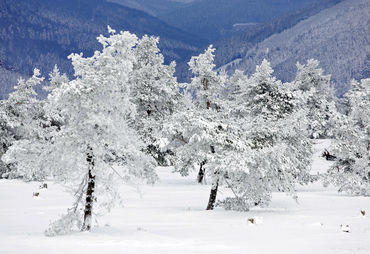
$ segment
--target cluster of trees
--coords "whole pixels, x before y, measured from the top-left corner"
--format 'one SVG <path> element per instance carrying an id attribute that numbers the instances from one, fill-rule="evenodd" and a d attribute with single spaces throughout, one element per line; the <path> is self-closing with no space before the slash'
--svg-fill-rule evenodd
<path id="1" fill-rule="evenodd" d="M 232 76 L 214 70 L 214 49 L 211 45 L 203 54 L 190 58 L 189 67 L 193 74 L 192 82 L 179 84 L 174 76 L 175 63 L 166 65 L 158 47 L 159 38 L 145 36 L 139 38 L 128 32 L 117 33 L 108 26 L 109 37 L 99 36 L 98 40 L 103 49 L 86 58 L 81 54 L 70 55 L 75 74 L 71 81 L 55 67 L 49 78 L 50 85 L 44 88 L 50 93 L 45 101 L 37 99 L 34 87 L 44 81 L 38 70 L 27 80 L 20 79 L 9 99 L 1 101 L 0 110 L 1 173 L 3 177 L 23 179 L 27 181 L 50 179 L 65 184 L 76 200 L 70 209 L 46 231 L 47 235 L 63 234 L 77 230 L 89 230 L 92 226 L 92 215 L 108 212 L 120 200 L 118 188 L 121 184 L 137 181 L 155 182 L 157 178 L 154 170 L 157 164 L 173 165 L 175 170 L 185 176 L 192 170 L 198 170 L 198 181 L 202 182 L 205 176 L 212 185 L 207 209 L 211 210 L 217 205 L 233 210 L 246 211 L 251 207 L 267 205 L 273 191 L 285 192 L 296 199 L 295 184 L 304 184 L 316 179 L 310 172 L 313 138 L 338 137 L 335 146 L 335 154 L 338 159 L 327 175 L 326 180 L 338 185 L 343 190 L 358 194 L 368 194 L 370 189 L 369 150 L 369 79 L 353 84 L 353 88 L 344 99 L 343 103 L 346 114 L 338 113 L 329 76 L 325 76 L 315 60 L 310 60 L 304 65 L 299 65 L 296 79 L 290 83 L 283 83 L 275 78 L 269 62 L 265 60 L 257 67 L 255 73 L 249 77 L 237 70 Z M 217 192 L 220 186 L 230 189 L 234 195 L 216 203 Z"/>

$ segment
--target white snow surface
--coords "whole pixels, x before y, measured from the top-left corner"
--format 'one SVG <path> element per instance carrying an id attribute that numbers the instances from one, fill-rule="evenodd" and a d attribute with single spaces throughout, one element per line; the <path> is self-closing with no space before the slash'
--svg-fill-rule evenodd
<path id="1" fill-rule="evenodd" d="M 98 218 L 97 224 L 91 232 L 79 233 L 64 236 L 52 237 L 43 236 L 49 222 L 58 218 L 72 203 L 71 197 L 63 191 L 63 187 L 50 183 L 47 190 L 39 190 L 40 183 L 26 183 L 16 180 L 0 180 L 0 253 L 86 253 L 90 254 L 101 253 L 225 253 L 235 253 L 262 254 L 269 253 L 319 254 L 370 253 L 370 197 L 352 197 L 337 193 L 334 187 L 324 188 L 319 182 L 298 188 L 299 203 L 282 193 L 274 193 L 271 205 L 266 208 L 256 208 L 247 213 L 228 211 L 218 208 L 213 211 L 205 211 L 210 189 L 209 185 L 200 185 L 196 183 L 194 174 L 185 178 L 171 172 L 171 168 L 157 168 L 160 180 L 155 186 L 145 186 L 141 188 L 142 198 L 133 187 L 122 187 L 122 194 L 124 201 L 124 207 L 115 209 L 104 217 Z M 330 164 L 320 156 L 324 148 L 331 143 L 327 140 L 318 140 L 316 146 L 312 171 L 323 173 Z M 348 234 L 342 230 L 347 224 L 351 230 Z M 247 220 L 254 217 L 258 222 L 254 224 Z M 226 194 L 227 190 L 221 189 L 219 197 Z M 33 198 L 33 192 L 40 192 L 39 197 Z M 361 216 L 361 210 L 365 210 L 367 215 Z"/>

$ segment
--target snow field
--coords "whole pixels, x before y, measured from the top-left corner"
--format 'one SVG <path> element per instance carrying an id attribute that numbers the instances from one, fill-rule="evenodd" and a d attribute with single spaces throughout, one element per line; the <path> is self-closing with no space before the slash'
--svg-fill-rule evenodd
<path id="1" fill-rule="evenodd" d="M 39 183 L 26 183 L 15 180 L 0 180 L 0 253 L 90 253 L 159 253 L 239 253 L 258 254 L 277 253 L 354 254 L 370 254 L 370 197 L 354 197 L 338 194 L 335 188 L 323 188 L 321 182 L 298 187 L 298 203 L 283 193 L 274 193 L 271 205 L 266 208 L 255 208 L 246 213 L 229 211 L 217 208 L 213 211 L 205 211 L 211 186 L 196 184 L 195 174 L 185 178 L 171 172 L 171 168 L 157 168 L 160 181 L 153 186 L 145 186 L 141 188 L 142 198 L 133 187 L 121 187 L 124 207 L 115 209 L 104 217 L 98 218 L 97 224 L 91 232 L 55 237 L 45 237 L 43 233 L 51 221 L 56 219 L 72 204 L 72 199 L 60 186 L 49 183 L 48 190 L 39 190 Z M 313 164 L 313 172 L 324 172 L 330 163 L 319 157 L 323 149 L 328 146 L 329 141 L 318 141 Z M 350 233 L 342 232 L 341 225 L 349 225 Z M 227 194 L 227 190 L 220 188 L 220 198 Z M 249 223 L 248 218 L 257 218 L 257 224 Z M 33 192 L 40 192 L 39 197 L 33 197 Z M 361 213 L 361 209 L 366 211 L 365 217 Z"/>

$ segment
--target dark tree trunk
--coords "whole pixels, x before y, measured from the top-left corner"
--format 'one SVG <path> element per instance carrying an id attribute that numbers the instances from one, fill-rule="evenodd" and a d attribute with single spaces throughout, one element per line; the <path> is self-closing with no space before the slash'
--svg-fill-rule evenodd
<path id="1" fill-rule="evenodd" d="M 209 199 L 208 204 L 206 210 L 213 210 L 214 208 L 215 203 L 217 195 L 218 188 L 219 182 L 219 180 L 217 180 L 215 184 L 216 185 L 213 185 L 211 190 Z"/>
<path id="2" fill-rule="evenodd" d="M 151 144 L 147 146 L 147 152 L 155 159 L 159 166 L 170 166 L 170 163 L 166 160 L 166 156 L 169 155 L 173 155 L 173 152 L 169 150 L 163 151 L 163 152 L 156 146 L 152 144 Z"/>
<path id="3" fill-rule="evenodd" d="M 92 173 L 92 169 L 93 170 L 95 165 L 94 158 L 92 150 L 89 146 L 86 159 L 88 163 L 88 182 L 87 180 L 88 186 L 87 184 L 86 198 L 84 214 L 84 220 L 82 228 L 82 231 L 89 231 L 91 228 L 92 215 L 92 211 L 94 199 L 95 181 L 95 177 Z"/>
<path id="4" fill-rule="evenodd" d="M 208 90 L 209 86 L 209 84 L 208 79 L 204 78 L 202 81 L 203 87 L 204 90 Z M 208 99 L 207 97 L 206 101 L 206 105 L 207 109 L 210 109 L 211 107 L 211 103 Z"/>
<path id="5" fill-rule="evenodd" d="M 327 151 L 326 148 L 322 155 L 324 158 L 325 156 L 325 159 L 329 161 L 333 161 L 337 159 L 337 157 L 329 153 L 329 151 Z"/>
<path id="6" fill-rule="evenodd" d="M 205 168 L 202 167 L 204 166 L 206 162 L 204 161 L 200 163 L 200 167 L 197 178 L 198 182 L 199 183 L 203 183 L 205 172 Z"/>

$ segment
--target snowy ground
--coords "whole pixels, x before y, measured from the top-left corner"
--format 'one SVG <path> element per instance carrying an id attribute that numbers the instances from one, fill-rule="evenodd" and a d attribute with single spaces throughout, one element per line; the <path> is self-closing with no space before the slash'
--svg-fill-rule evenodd
<path id="1" fill-rule="evenodd" d="M 40 191 L 40 198 L 33 198 L 32 193 L 38 190 L 39 183 L 25 183 L 18 181 L 0 180 L 0 253 L 123 253 L 246 253 L 250 254 L 279 253 L 315 254 L 370 253 L 370 198 L 360 197 L 350 197 L 338 194 L 334 188 L 324 188 L 318 183 L 299 188 L 299 203 L 280 193 L 275 193 L 270 207 L 262 209 L 255 209 L 247 213 L 225 211 L 219 208 L 214 211 L 205 211 L 210 186 L 195 184 L 195 177 L 183 178 L 175 174 L 171 174 L 169 168 L 159 168 L 158 171 L 161 181 L 154 186 L 142 187 L 143 199 L 130 187 L 122 188 L 125 204 L 125 208 L 118 208 L 99 220 L 99 225 L 90 232 L 50 238 L 43 235 L 44 229 L 71 205 L 71 199 L 60 186 L 52 185 L 46 191 Z M 328 141 L 319 141 L 312 172 L 324 172 L 329 163 L 318 157 Z M 250 217 L 260 217 L 262 221 L 257 226 L 247 222 Z M 340 229 L 341 224 L 349 225 L 351 232 L 347 234 Z M 368 213 L 364 216 L 360 215 L 361 208 Z"/>

